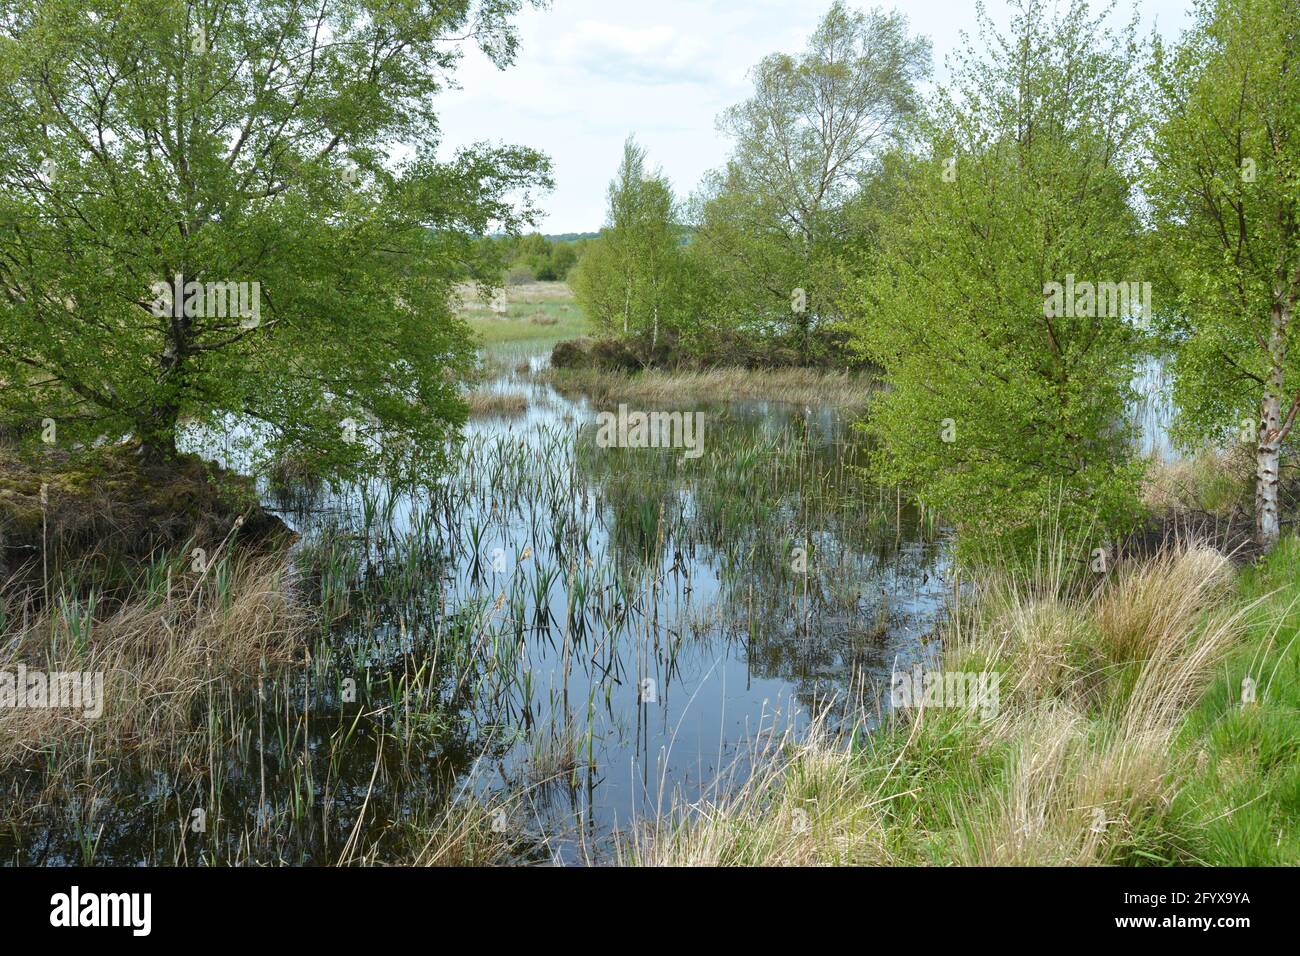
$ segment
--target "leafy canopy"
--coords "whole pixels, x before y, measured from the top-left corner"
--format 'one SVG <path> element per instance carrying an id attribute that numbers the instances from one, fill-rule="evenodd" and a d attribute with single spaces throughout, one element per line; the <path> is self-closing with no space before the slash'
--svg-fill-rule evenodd
<path id="1" fill-rule="evenodd" d="M 549 185 L 548 163 L 535 151 L 507 146 L 474 146 L 440 162 L 434 96 L 451 82 L 463 38 L 473 39 L 502 68 L 510 62 L 518 42 L 510 23 L 522 0 L 323 0 L 308 5 L 292 0 L 0 0 L 0 294 L 0 414 L 21 426 L 53 419 L 60 446 L 134 434 L 152 457 L 170 456 L 182 421 L 227 429 L 236 418 L 261 435 L 270 454 L 289 451 L 330 473 L 347 474 L 426 461 L 465 414 L 456 384 L 473 362 L 469 333 L 451 311 L 453 284 L 489 227 L 513 230 L 533 220 L 532 193 Z M 160 298 L 156 284 L 175 280 L 208 290 L 226 283 L 255 283 L 260 307 L 255 320 L 200 297 L 189 307 Z"/>
<path id="2" fill-rule="evenodd" d="M 884 477 L 901 483 L 965 530 L 969 541 L 1032 534 L 1041 514 L 1058 509 L 1066 526 L 1077 527 L 1097 517 L 1105 528 L 1125 525 L 1135 515 L 1138 468 L 1132 461 L 1125 418 L 1137 345 L 1135 326 L 1113 308 L 1087 307 L 1052 316 L 1045 297 L 1049 283 L 1132 281 L 1138 225 L 1128 203 L 1140 114 L 1132 31 L 1116 36 L 1076 3 L 1062 16 L 1049 19 L 1042 4 L 1030 0 L 1021 6 L 1004 36 L 982 15 L 983 53 L 969 49 L 952 64 L 956 90 L 941 87 L 919 130 L 927 152 L 913 159 L 891 158 L 888 201 L 881 201 L 870 254 L 856 268 L 846 301 L 858 350 L 882 367 L 889 383 L 872 406 L 865 427 L 877 442 L 876 464 Z"/>
<path id="3" fill-rule="evenodd" d="M 1296 324 L 1281 321 L 1300 299 L 1300 10 L 1290 0 L 1220 0 L 1198 3 L 1195 24 L 1172 51 L 1157 43 L 1153 65 L 1156 113 L 1145 185 L 1180 306 L 1176 325 L 1175 394 L 1180 413 L 1177 433 L 1189 447 L 1210 440 L 1238 440 L 1246 423 L 1257 420 L 1262 399 L 1271 390 L 1286 401 L 1281 412 L 1287 415 L 1300 389 Z"/>
<path id="4" fill-rule="evenodd" d="M 898 13 L 856 11 L 835 0 L 798 56 L 776 53 L 765 58 L 752 70 L 753 95 L 722 114 L 718 126 L 736 142 L 726 168 L 709 175 L 695 201 L 699 258 L 713 269 L 730 322 L 737 325 L 760 322 L 779 332 L 791 333 L 806 357 L 810 331 L 819 319 L 833 318 L 837 272 L 834 266 L 846 234 L 843 211 L 884 147 L 896 141 L 920 104 L 916 86 L 930 73 L 930 41 L 910 34 L 906 17 Z M 791 308 L 795 289 L 804 290 L 799 306 Z"/>
<path id="5" fill-rule="evenodd" d="M 686 281 L 678 207 L 670 182 L 660 169 L 647 169 L 645 149 L 629 137 L 617 172 L 609 187 L 606 225 L 600 236 L 589 245 L 574 274 L 573 285 L 578 302 L 600 331 L 640 340 L 652 350 L 658 343 L 662 332 L 683 330 L 691 313 L 688 304 L 694 283 Z"/>

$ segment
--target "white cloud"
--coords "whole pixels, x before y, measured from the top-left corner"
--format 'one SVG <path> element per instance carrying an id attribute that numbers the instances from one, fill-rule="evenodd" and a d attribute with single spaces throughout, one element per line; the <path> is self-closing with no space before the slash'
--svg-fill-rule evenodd
<path id="1" fill-rule="evenodd" d="M 709 53 L 709 45 L 703 38 L 662 24 L 635 27 L 593 20 L 583 20 L 554 47 L 544 52 L 545 60 L 556 66 L 573 68 L 613 82 L 659 84 L 716 82 L 718 78 Z"/>

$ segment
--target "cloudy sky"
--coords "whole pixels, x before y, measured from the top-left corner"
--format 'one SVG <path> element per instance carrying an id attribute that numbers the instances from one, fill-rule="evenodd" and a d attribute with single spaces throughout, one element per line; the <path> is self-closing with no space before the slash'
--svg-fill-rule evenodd
<path id="1" fill-rule="evenodd" d="M 606 186 L 618 162 L 624 138 L 633 133 L 648 150 L 651 162 L 663 167 L 682 197 L 691 192 L 706 170 L 723 164 L 730 144 L 714 127 L 719 112 L 748 95 L 747 70 L 765 55 L 774 51 L 798 52 L 831 0 L 554 0 L 549 10 L 526 10 L 518 21 L 522 45 L 515 65 L 500 72 L 475 49 L 467 53 L 457 76 L 462 88 L 443 95 L 441 104 L 446 148 L 481 141 L 507 142 L 539 148 L 552 158 L 557 188 L 543 201 L 548 214 L 541 230 L 550 233 L 594 231 L 603 223 Z M 960 31 L 975 33 L 975 3 L 971 0 L 878 0 L 880 6 L 897 8 L 907 14 L 913 30 L 931 37 L 937 77 L 943 77 L 945 56 L 961 45 Z M 1143 34 L 1155 27 L 1172 38 L 1187 24 L 1191 0 L 1131 0 L 1141 16 Z M 1005 0 L 988 0 L 987 9 L 1000 26 L 1010 20 Z M 1123 0 L 1115 20 L 1126 21 L 1133 6 Z"/>

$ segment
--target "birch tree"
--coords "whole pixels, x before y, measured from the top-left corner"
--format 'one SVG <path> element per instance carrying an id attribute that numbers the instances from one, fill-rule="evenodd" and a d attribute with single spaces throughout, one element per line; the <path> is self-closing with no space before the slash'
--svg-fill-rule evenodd
<path id="1" fill-rule="evenodd" d="M 883 147 L 893 142 L 918 105 L 917 85 L 929 74 L 930 42 L 909 33 L 907 19 L 898 13 L 856 11 L 836 0 L 822 17 L 801 54 L 769 54 L 752 71 L 753 95 L 720 116 L 718 127 L 736 141 L 728 166 L 707 179 L 697 203 L 701 251 L 718 263 L 718 275 L 732 302 L 732 310 L 741 320 L 762 320 L 792 327 L 798 348 L 806 355 L 812 326 L 834 309 L 834 251 L 844 237 L 840 212 Z M 790 308 L 794 289 L 803 289 L 800 307 Z"/>
<path id="2" fill-rule="evenodd" d="M 1255 457 L 1255 535 L 1259 546 L 1270 550 L 1280 538 L 1279 485 L 1283 451 L 1300 411 L 1300 367 L 1297 363 L 1295 310 L 1300 294 L 1300 4 L 1293 0 L 1199 0 L 1194 25 L 1171 51 L 1157 44 L 1153 64 L 1157 112 L 1147 184 L 1156 223 L 1171 259 L 1183 318 L 1177 329 L 1180 344 L 1175 361 L 1175 394 L 1180 411 L 1177 434 L 1185 444 L 1232 439 L 1244 432 L 1250 435 Z"/>
<path id="3" fill-rule="evenodd" d="M 658 346 L 663 327 L 676 325 L 683 291 L 676 285 L 682 258 L 677 203 L 670 183 L 660 169 L 646 169 L 646 151 L 629 137 L 620 165 L 609 187 L 606 225 L 600 237 L 592 243 L 574 275 L 574 290 L 581 306 L 605 332 L 621 333 L 624 337 L 645 337 L 651 350 Z"/>
<path id="4" fill-rule="evenodd" d="M 926 151 L 903 166 L 883 203 L 869 256 L 846 298 L 856 349 L 883 368 L 887 385 L 871 404 L 864 426 L 877 440 L 876 467 L 963 528 L 965 542 L 1032 536 L 1045 516 L 1057 516 L 1068 534 L 1095 524 L 1097 532 L 1121 531 L 1136 518 L 1140 463 L 1135 461 L 1125 416 L 1139 341 L 1131 310 L 1098 298 L 1097 288 L 1135 281 L 1139 229 L 1129 202 L 1142 121 L 1134 34 L 1109 30 L 1078 1 L 1058 17 L 1036 0 L 1025 0 L 1005 33 L 983 18 L 980 50 L 969 48 L 954 63 L 952 87 L 939 89 L 921 126 Z"/>

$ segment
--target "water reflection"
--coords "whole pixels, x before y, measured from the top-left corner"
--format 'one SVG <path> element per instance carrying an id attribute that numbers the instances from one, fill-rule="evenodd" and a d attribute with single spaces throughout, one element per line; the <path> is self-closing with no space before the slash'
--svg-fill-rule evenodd
<path id="1" fill-rule="evenodd" d="M 802 725 L 821 707 L 856 718 L 877 706 L 875 694 L 895 665 L 906 667 L 929 653 L 921 637 L 932 629 L 946 594 L 944 549 L 905 499 L 861 480 L 862 451 L 852 430 L 833 410 L 760 403 L 690 406 L 706 413 L 705 456 L 685 462 L 677 450 L 598 448 L 590 403 L 567 398 L 518 371 L 507 371 L 493 387 L 528 393 L 529 409 L 521 418 L 472 422 L 452 477 L 428 494 L 391 496 L 377 488 L 359 490 L 356 503 L 291 516 L 313 542 L 343 539 L 366 544 L 349 580 L 337 583 L 355 592 L 339 641 L 352 647 L 373 642 L 378 621 L 430 621 L 434 630 L 402 653 L 463 660 L 470 696 L 469 736 L 504 733 L 515 741 L 493 759 L 494 772 L 476 787 L 528 786 L 533 824 L 562 861 L 590 856 L 614 827 L 662 809 L 668 799 L 695 800 L 758 734 Z"/>

